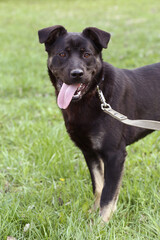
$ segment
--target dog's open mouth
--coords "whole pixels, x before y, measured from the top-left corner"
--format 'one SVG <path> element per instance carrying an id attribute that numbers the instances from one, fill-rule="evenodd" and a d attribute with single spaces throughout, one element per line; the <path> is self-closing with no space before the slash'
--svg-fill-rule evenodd
<path id="1" fill-rule="evenodd" d="M 88 89 L 88 84 L 79 83 L 77 84 L 68 85 L 64 83 L 63 84 L 60 90 L 57 101 L 58 105 L 61 109 L 66 109 L 69 105 L 72 100 L 74 101 L 78 101 L 86 91 L 87 87 Z"/>
<path id="2" fill-rule="evenodd" d="M 84 92 L 85 94 L 85 90 L 88 84 L 85 84 L 81 83 L 74 94 L 72 98 L 72 100 L 79 100 L 79 99 L 83 94 Z"/>

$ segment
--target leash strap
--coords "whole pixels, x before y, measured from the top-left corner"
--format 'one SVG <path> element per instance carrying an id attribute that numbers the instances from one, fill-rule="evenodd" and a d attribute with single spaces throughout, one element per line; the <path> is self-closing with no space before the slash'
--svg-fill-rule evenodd
<path id="1" fill-rule="evenodd" d="M 103 111 L 111 116 L 121 122 L 128 125 L 143 128 L 153 130 L 160 130 L 160 123 L 159 121 L 147 120 L 134 120 L 128 119 L 128 117 L 112 109 L 110 105 L 107 103 L 106 102 L 105 98 L 102 91 L 99 88 L 99 86 L 97 86 L 97 90 L 99 98 L 101 102 L 101 108 Z"/>

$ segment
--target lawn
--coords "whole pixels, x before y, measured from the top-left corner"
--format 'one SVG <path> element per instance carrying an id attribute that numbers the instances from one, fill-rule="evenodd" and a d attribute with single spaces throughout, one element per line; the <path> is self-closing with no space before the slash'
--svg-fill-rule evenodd
<path id="1" fill-rule="evenodd" d="M 44 50 L 44 46 L 39 44 L 37 33 L 39 29 L 57 24 L 63 25 L 70 31 L 81 31 L 88 26 L 94 26 L 112 33 L 112 38 L 109 47 L 103 54 L 104 60 L 119 68 L 132 68 L 159 62 L 160 50 L 160 0 L 137 0 L 133 1 L 121 0 L 78 1 L 70 0 L 57 0 L 51 1 L 35 0 L 0 0 L 0 240 L 16 239 L 37 240 L 150 240 L 160 240 L 160 132 L 155 132 L 144 139 L 127 148 L 128 154 L 126 161 L 123 181 L 117 211 L 108 224 L 102 224 L 98 212 L 90 212 L 94 200 L 89 173 L 85 162 L 81 153 L 70 140 L 66 132 L 61 114 L 56 104 L 55 95 L 47 74 L 46 62 L 47 56 Z"/>

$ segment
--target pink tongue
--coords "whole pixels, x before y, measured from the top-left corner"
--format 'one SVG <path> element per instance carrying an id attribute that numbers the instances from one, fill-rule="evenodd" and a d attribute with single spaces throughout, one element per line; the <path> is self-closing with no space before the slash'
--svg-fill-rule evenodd
<path id="1" fill-rule="evenodd" d="M 60 90 L 57 101 L 58 105 L 61 109 L 66 109 L 70 103 L 74 94 L 79 86 L 79 84 L 68 85 L 64 83 L 63 84 Z"/>

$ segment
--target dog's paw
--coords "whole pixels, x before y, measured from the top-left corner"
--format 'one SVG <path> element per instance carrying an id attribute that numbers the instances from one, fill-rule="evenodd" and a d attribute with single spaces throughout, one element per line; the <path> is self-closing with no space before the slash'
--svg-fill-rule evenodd
<path id="1" fill-rule="evenodd" d="M 103 221 L 107 223 L 108 221 L 109 223 L 110 217 L 111 219 L 113 212 L 114 214 L 114 210 L 115 212 L 117 207 L 116 206 L 116 202 L 114 201 L 115 202 L 110 202 L 109 204 L 105 206 L 100 209 L 100 215 Z"/>

